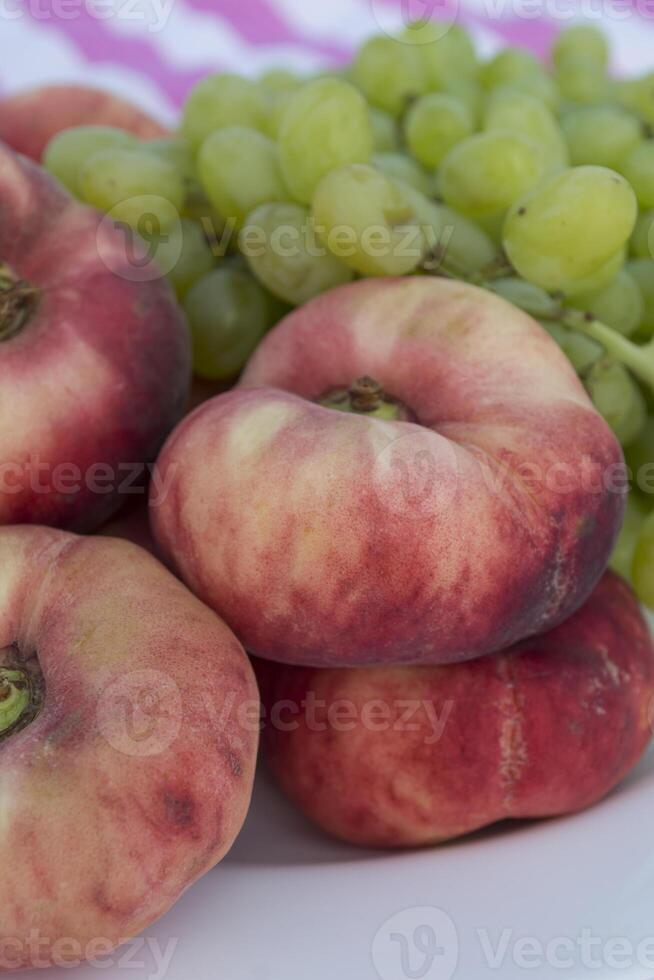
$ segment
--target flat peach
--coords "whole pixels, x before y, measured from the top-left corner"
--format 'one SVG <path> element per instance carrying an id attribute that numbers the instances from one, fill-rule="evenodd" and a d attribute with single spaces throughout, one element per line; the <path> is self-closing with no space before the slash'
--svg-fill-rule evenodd
<path id="1" fill-rule="evenodd" d="M 0 970 L 63 963 L 98 954 L 97 940 L 104 940 L 104 951 L 143 930 L 172 906 L 183 891 L 221 859 L 238 833 L 248 808 L 254 772 L 258 730 L 241 724 L 240 708 L 259 703 L 255 680 L 243 649 L 224 623 L 146 552 L 126 542 L 100 537 L 81 537 L 46 528 L 8 527 L 0 529 L 0 575 L 3 599 L 0 620 Z"/>
<path id="2" fill-rule="evenodd" d="M 189 330 L 170 288 L 156 268 L 141 259 L 137 243 L 133 255 L 116 224 L 71 198 L 46 171 L 0 143 L 0 460 L 0 524 L 40 523 L 78 531 L 94 530 L 115 511 L 158 452 L 165 437 L 186 410 L 191 375 Z"/>
<path id="3" fill-rule="evenodd" d="M 106 92 L 79 85 L 50 85 L 14 95 L 0 101 L 0 138 L 15 150 L 38 162 L 42 159 L 43 150 L 52 137 L 62 130 L 83 125 L 102 125 L 119 127 L 143 139 L 153 139 L 168 135 L 168 131 L 160 123 L 126 100 Z"/>
<path id="4" fill-rule="evenodd" d="M 315 669 L 256 661 L 266 715 L 263 746 L 270 767 L 287 795 L 320 827 L 341 839 L 363 845 L 402 847 L 442 842 L 507 818 L 547 817 L 573 812 L 596 803 L 621 781 L 638 761 L 651 738 L 654 715 L 654 649 L 648 627 L 627 584 L 608 572 L 580 610 L 555 629 L 493 656 L 451 666 L 344 669 Z"/>
<path id="5" fill-rule="evenodd" d="M 451 281 L 417 278 L 360 281 L 324 294 L 289 315 L 262 340 L 236 389 L 206 402 L 180 424 L 165 445 L 154 472 L 170 491 L 151 506 L 152 527 L 160 548 L 192 590 L 224 617 L 251 653 L 275 660 L 321 666 L 454 662 L 489 653 L 560 622 L 583 602 L 604 570 L 622 519 L 626 481 L 621 448 L 557 345 L 534 320 L 489 292 Z"/>

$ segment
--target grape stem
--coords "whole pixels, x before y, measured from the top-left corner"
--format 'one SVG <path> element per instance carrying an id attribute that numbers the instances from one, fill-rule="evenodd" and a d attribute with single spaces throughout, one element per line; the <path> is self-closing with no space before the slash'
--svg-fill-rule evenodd
<path id="1" fill-rule="evenodd" d="M 566 310 L 560 318 L 560 323 L 567 328 L 584 334 L 599 343 L 613 358 L 621 363 L 654 391 L 654 340 L 642 345 L 637 344 L 589 314 L 585 314 L 576 310 Z"/>
<path id="2" fill-rule="evenodd" d="M 605 352 L 628 369 L 654 392 L 654 339 L 643 345 L 636 344 L 620 333 L 594 317 L 591 313 L 564 307 L 558 294 L 551 294 L 551 310 L 538 310 L 538 317 L 549 322 L 555 322 L 568 329 L 583 334 L 596 341 L 603 347 Z M 442 253 L 431 253 L 423 265 L 423 269 L 432 274 L 465 281 L 494 292 L 493 279 L 498 277 L 498 269 L 502 269 L 501 275 L 507 275 L 507 266 L 497 262 L 492 268 L 473 275 L 465 275 L 458 269 Z M 533 316 L 534 311 L 525 306 L 520 307 Z"/>

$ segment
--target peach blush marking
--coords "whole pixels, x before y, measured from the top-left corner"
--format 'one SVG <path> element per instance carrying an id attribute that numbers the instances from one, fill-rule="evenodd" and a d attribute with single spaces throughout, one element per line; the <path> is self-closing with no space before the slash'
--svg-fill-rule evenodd
<path id="1" fill-rule="evenodd" d="M 630 679 L 628 674 L 622 671 L 620 667 L 611 659 L 607 648 L 602 646 L 597 651 L 604 664 L 608 674 L 611 680 L 615 686 L 620 686 L 623 682 Z"/>
<path id="2" fill-rule="evenodd" d="M 504 791 L 503 796 L 503 803 L 506 808 L 514 798 L 515 785 L 519 780 L 529 761 L 527 745 L 524 734 L 524 720 L 517 695 L 515 682 L 512 677 L 509 660 L 505 657 L 498 657 L 498 676 L 505 686 L 505 696 L 500 701 L 498 706 L 502 720 L 499 739 L 500 757 L 499 772 Z"/>
<path id="3" fill-rule="evenodd" d="M 568 594 L 571 588 L 571 582 L 572 568 L 569 566 L 566 572 L 566 563 L 563 555 L 560 540 L 553 563 L 553 570 L 550 581 L 551 598 L 549 604 L 543 611 L 539 621 L 539 626 L 551 621 L 552 614 L 555 610 L 561 608 L 562 599 Z"/>
<path id="4" fill-rule="evenodd" d="M 228 442 L 228 450 L 243 462 L 248 457 L 256 454 L 274 439 L 285 426 L 300 418 L 303 414 L 300 405 L 295 405 L 286 400 L 275 403 L 266 402 L 262 405 L 255 404 L 238 413 L 229 429 Z"/>
<path id="5" fill-rule="evenodd" d="M 397 322 L 401 322 L 402 316 L 406 314 L 406 310 L 409 300 L 402 294 L 397 300 L 398 314 L 396 319 L 393 309 L 387 309 L 385 317 L 371 316 L 368 312 L 368 304 L 373 311 L 377 308 L 377 300 L 373 295 L 367 303 L 363 303 L 346 326 L 353 352 L 352 364 L 366 365 L 365 370 L 359 372 L 379 376 L 378 365 L 384 366 L 388 364 L 398 343 L 404 336 L 397 333 Z M 421 295 L 413 300 L 414 309 L 424 304 L 424 297 Z M 406 295 L 416 295 L 411 292 Z"/>
<path id="6" fill-rule="evenodd" d="M 342 444 L 346 449 L 352 435 L 356 440 L 364 432 L 361 442 L 361 450 L 365 457 L 374 460 L 397 438 L 397 427 L 394 423 L 359 415 L 354 417 L 345 415 L 341 426 L 332 433 L 332 452 L 336 458 Z M 316 575 L 316 563 L 325 553 L 325 525 L 315 527 L 305 526 L 297 536 L 293 544 L 293 561 L 290 567 L 292 580 L 298 588 Z M 353 534 L 340 537 L 334 544 L 340 568 L 356 569 L 367 544 L 365 538 Z M 304 464 L 309 478 L 301 479 L 303 467 L 299 466 L 295 479 L 289 489 L 288 499 L 291 510 L 301 511 L 302 503 L 307 497 L 315 469 L 313 457 L 308 456 Z M 351 605 L 365 597 L 367 588 L 357 582 L 354 574 L 346 596 L 339 593 L 337 580 L 328 578 L 323 587 L 326 601 L 336 601 L 336 596 L 341 604 Z M 335 499 L 328 483 L 323 486 L 322 479 L 312 492 L 316 501 L 320 500 L 320 512 L 326 517 L 334 503 Z"/>
<path id="7" fill-rule="evenodd" d="M 15 808 L 14 801 L 18 798 L 18 794 L 16 790 L 17 777 L 5 771 L 0 774 L 0 837 L 4 837 L 8 836 L 11 830 Z"/>

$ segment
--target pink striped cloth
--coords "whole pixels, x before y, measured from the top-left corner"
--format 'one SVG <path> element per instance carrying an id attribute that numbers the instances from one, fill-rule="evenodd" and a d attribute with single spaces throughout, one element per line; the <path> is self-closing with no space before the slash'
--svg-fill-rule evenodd
<path id="1" fill-rule="evenodd" d="M 209 71 L 228 70 L 254 75 L 270 67 L 286 66 L 304 72 L 345 61 L 357 44 L 370 34 L 397 29 L 406 21 L 427 16 L 456 19 L 470 29 L 482 53 L 489 54 L 506 43 L 522 45 L 544 57 L 559 28 L 580 20 L 601 23 L 613 41 L 615 69 L 624 73 L 654 67 L 654 0 L 415 0 L 0 0 L 0 91 L 5 92 L 51 81 L 80 81 L 112 89 L 131 98 L 164 119 L 171 120 L 191 85 Z"/>

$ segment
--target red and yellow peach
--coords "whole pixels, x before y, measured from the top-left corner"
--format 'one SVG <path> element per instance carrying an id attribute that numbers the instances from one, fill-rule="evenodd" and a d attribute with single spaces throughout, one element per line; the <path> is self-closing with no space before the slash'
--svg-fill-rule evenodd
<path id="1" fill-rule="evenodd" d="M 137 243 L 128 241 L 114 223 L 72 199 L 42 168 L 0 145 L 0 413 L 0 523 L 43 523 L 81 531 L 96 528 L 116 510 L 126 492 L 157 454 L 164 438 L 186 409 L 191 374 L 189 329 L 168 285 L 155 268 L 143 260 Z"/>
<path id="2" fill-rule="evenodd" d="M 241 723 L 258 698 L 253 672 L 241 646 L 223 622 L 145 551 L 125 542 L 97 537 L 84 538 L 47 528 L 8 527 L 0 529 L 0 563 L 3 599 L 0 617 L 0 937 L 3 946 L 0 968 L 15 969 L 80 959 L 101 936 L 106 949 L 138 933 L 169 909 L 182 892 L 223 857 L 242 825 L 250 800 L 258 735 L 257 726 Z"/>
<path id="3" fill-rule="evenodd" d="M 170 491 L 151 508 L 152 527 L 159 546 L 191 589 L 222 615 L 253 654 L 280 661 L 321 666 L 457 662 L 497 650 L 558 623 L 580 606 L 604 571 L 623 513 L 626 482 L 621 449 L 559 348 L 534 320 L 488 292 L 448 280 L 416 279 L 361 281 L 329 292 L 292 313 L 262 341 L 237 388 L 202 405 L 173 432 L 157 461 L 157 475 Z"/>
<path id="4" fill-rule="evenodd" d="M 154 139 L 168 135 L 167 129 L 147 114 L 124 99 L 96 89 L 78 85 L 50 85 L 8 97 L 0 101 L 0 139 L 17 151 L 40 163 L 45 148 L 50 139 L 63 129 L 85 125 L 99 125 L 112 126 L 123 129 L 142 139 Z"/>
<path id="5" fill-rule="evenodd" d="M 267 718 L 262 742 L 270 767 L 288 796 L 320 827 L 346 841 L 373 846 L 410 846 L 442 842 L 504 819 L 555 816 L 586 808 L 606 795 L 635 765 L 651 738 L 654 713 L 654 649 L 648 627 L 627 584 L 608 572 L 581 609 L 557 628 L 493 656 L 451 666 L 375 668 L 349 670 L 301 667 L 258 661 L 256 666 Z"/>

